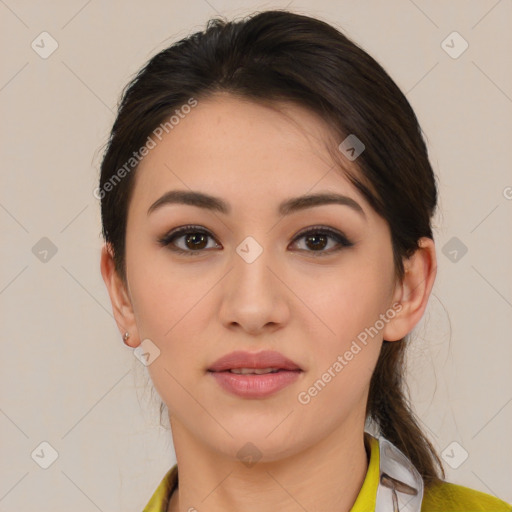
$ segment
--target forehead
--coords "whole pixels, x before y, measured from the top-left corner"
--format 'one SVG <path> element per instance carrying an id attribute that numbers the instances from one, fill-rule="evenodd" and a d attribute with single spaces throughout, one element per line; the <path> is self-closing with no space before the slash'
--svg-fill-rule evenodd
<path id="1" fill-rule="evenodd" d="M 301 195 L 319 188 L 348 193 L 365 202 L 332 159 L 327 147 L 335 150 L 338 144 L 336 135 L 320 117 L 307 109 L 291 103 L 262 104 L 223 93 L 198 102 L 188 113 L 181 116 L 178 123 L 173 126 L 144 158 L 136 171 L 136 180 L 133 198 L 139 204 L 147 205 L 160 194 L 171 188 L 200 190 L 227 197 L 250 198 L 260 203 L 285 196 Z"/>

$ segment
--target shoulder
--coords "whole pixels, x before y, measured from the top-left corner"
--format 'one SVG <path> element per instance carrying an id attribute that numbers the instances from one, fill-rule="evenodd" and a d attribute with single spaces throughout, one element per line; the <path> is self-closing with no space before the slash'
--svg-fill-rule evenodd
<path id="1" fill-rule="evenodd" d="M 161 481 L 143 510 L 143 512 L 161 512 L 167 509 L 168 503 L 173 492 L 176 488 L 178 484 L 178 471 L 177 464 L 169 469 Z"/>
<path id="2" fill-rule="evenodd" d="M 493 512 L 512 512 L 512 506 L 498 498 L 482 492 L 444 481 L 440 481 L 433 484 L 425 489 L 421 510 L 421 512 L 478 512 L 482 511 Z"/>

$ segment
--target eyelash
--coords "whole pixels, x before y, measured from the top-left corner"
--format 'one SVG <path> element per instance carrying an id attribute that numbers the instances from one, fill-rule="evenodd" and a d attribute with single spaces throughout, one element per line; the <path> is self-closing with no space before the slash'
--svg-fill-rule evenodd
<path id="1" fill-rule="evenodd" d="M 303 250 L 310 253 L 314 256 L 322 256 L 331 254 L 344 248 L 353 246 L 355 244 L 348 240 L 345 235 L 329 228 L 321 226 L 314 226 L 300 233 L 293 240 L 294 243 L 300 239 L 312 234 L 320 235 L 324 235 L 336 241 L 339 245 L 337 248 L 326 251 L 324 250 L 319 251 Z M 201 234 L 209 236 L 215 240 L 212 234 L 208 231 L 198 226 L 188 225 L 176 229 L 170 232 L 161 238 L 158 239 L 158 243 L 162 246 L 169 246 L 178 238 L 186 234 Z M 204 252 L 208 249 L 203 249 L 195 251 L 191 250 L 183 250 L 175 247 L 169 248 L 174 252 L 188 256 L 194 256 Z"/>

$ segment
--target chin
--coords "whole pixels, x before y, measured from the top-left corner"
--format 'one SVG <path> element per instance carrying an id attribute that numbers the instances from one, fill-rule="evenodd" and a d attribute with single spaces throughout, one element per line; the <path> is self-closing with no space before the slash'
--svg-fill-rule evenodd
<path id="1" fill-rule="evenodd" d="M 226 434 L 224 429 L 220 439 L 208 440 L 214 450 L 221 452 L 224 456 L 242 461 L 246 459 L 258 462 L 272 462 L 290 457 L 303 449 L 305 444 L 303 439 L 297 440 L 290 429 L 297 431 L 290 423 L 285 429 L 283 425 L 279 425 L 282 418 L 278 421 L 253 421 L 248 424 L 238 425 L 224 423 L 224 426 L 233 437 Z"/>

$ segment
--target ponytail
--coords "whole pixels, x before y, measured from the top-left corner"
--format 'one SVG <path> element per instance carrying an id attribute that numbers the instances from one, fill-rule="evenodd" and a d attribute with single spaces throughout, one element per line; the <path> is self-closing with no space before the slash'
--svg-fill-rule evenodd
<path id="1" fill-rule="evenodd" d="M 380 355 L 370 383 L 369 395 L 367 404 L 366 417 L 376 424 L 381 435 L 392 443 L 407 456 L 423 478 L 426 487 L 445 478 L 444 469 L 435 449 L 422 431 L 411 408 L 403 387 L 404 358 L 406 349 L 406 337 L 400 340 L 391 342 L 384 340 L 382 346 Z"/>

